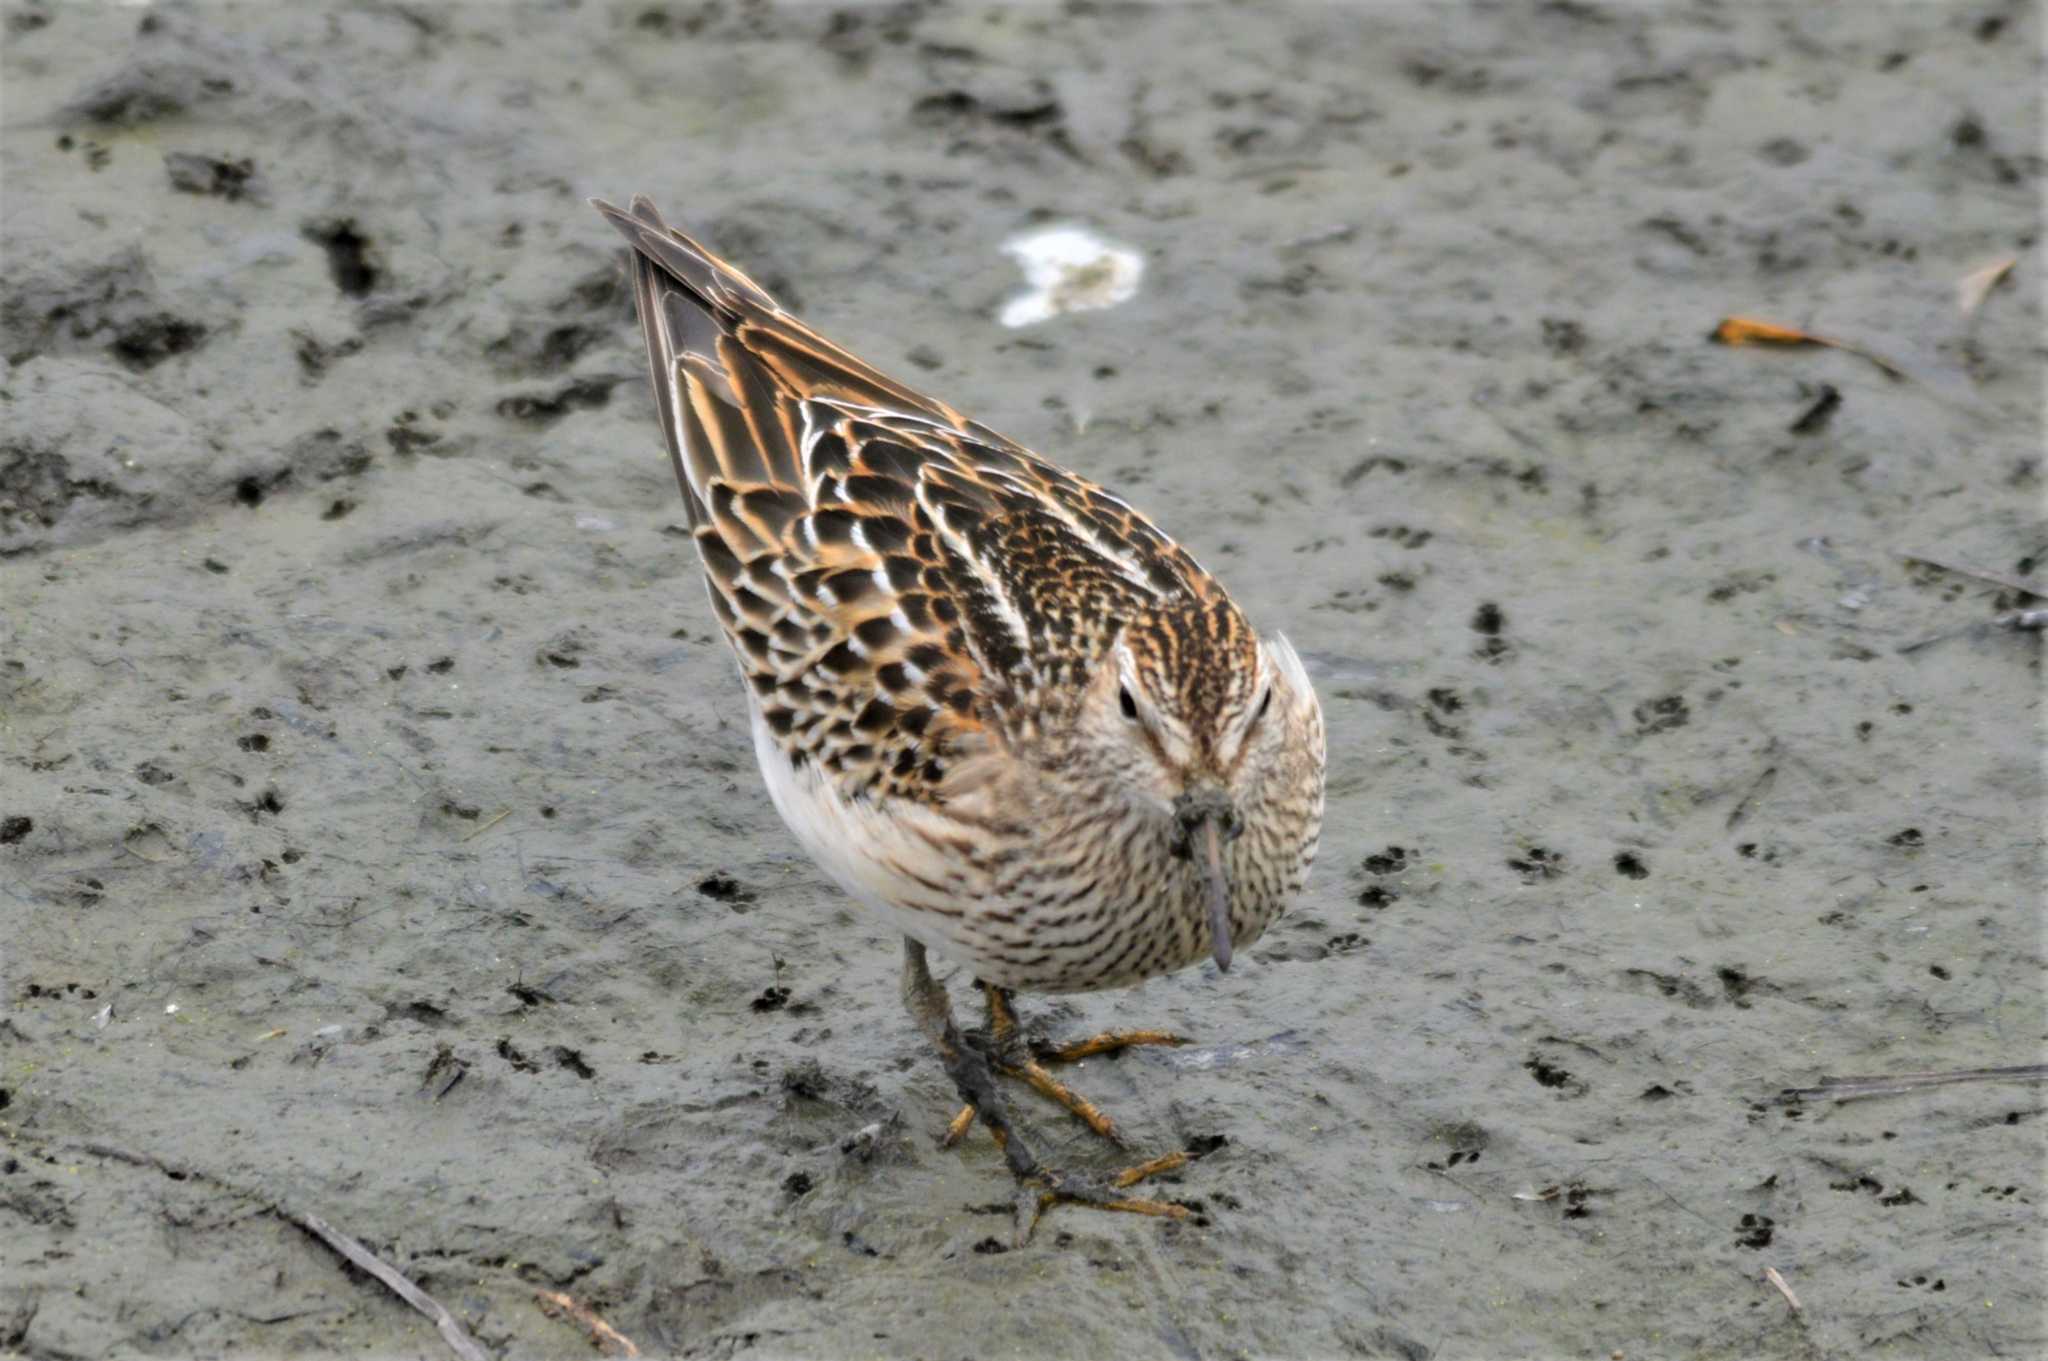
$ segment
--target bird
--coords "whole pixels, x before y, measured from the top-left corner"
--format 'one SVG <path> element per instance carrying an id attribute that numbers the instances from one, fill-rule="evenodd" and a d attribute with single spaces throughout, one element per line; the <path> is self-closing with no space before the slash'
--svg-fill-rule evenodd
<path id="1" fill-rule="evenodd" d="M 1321 834 L 1326 754 L 1322 709 L 1301 657 L 1282 633 L 1262 639 L 1214 576 L 1130 503 L 872 366 L 789 314 L 768 291 L 635 196 L 629 209 L 590 200 L 625 239 L 658 420 L 676 474 L 711 605 L 739 668 L 757 760 L 773 806 L 822 872 L 903 942 L 902 1000 L 965 1103 L 944 1132 L 950 1144 L 981 1120 L 1013 1175 L 1017 1244 L 1055 1203 L 1183 1219 L 1187 1206 L 1128 1194 L 1139 1182 L 1188 1163 L 1180 1149 L 1101 1178 L 1049 1168 L 1033 1153 L 994 1079 L 1021 1080 L 1121 1146 L 1121 1128 L 1045 1066 L 1136 1045 L 1184 1042 L 1166 1030 L 1116 1030 L 1061 1046 L 1025 1039 L 1012 1005 L 1015 992 L 1075 993 L 1122 987 L 1210 960 L 1224 973 L 1304 889 Z M 984 995 L 986 1026 L 963 1032 L 928 954 L 967 969 Z"/>

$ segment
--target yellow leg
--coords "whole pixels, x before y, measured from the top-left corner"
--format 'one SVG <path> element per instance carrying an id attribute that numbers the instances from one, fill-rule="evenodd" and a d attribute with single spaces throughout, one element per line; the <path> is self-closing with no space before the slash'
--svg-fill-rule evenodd
<path id="1" fill-rule="evenodd" d="M 1034 1045 L 1028 1053 L 1019 1042 L 1021 1033 L 1007 990 L 984 982 L 980 984 L 985 996 L 991 1066 L 1000 1073 L 1026 1083 L 1038 1093 L 1060 1104 L 1098 1135 L 1121 1147 L 1125 1143 L 1115 1122 L 1089 1100 L 1055 1078 L 1046 1068 L 1045 1063 L 1069 1063 L 1139 1045 L 1177 1046 L 1186 1043 L 1186 1038 L 1166 1030 L 1114 1030 L 1062 1045 Z M 950 1123 L 941 1144 L 950 1146 L 966 1135 L 976 1118 L 973 1106 L 963 1107 Z"/>

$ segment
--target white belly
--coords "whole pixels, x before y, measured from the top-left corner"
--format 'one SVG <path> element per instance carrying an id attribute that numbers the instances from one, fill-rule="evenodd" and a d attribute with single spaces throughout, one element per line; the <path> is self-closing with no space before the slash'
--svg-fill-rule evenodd
<path id="1" fill-rule="evenodd" d="M 897 866 L 917 867 L 921 879 L 942 883 L 962 877 L 964 865 L 939 862 L 930 847 L 909 825 L 912 819 L 944 824 L 939 816 L 901 799 L 884 806 L 844 799 L 814 765 L 794 766 L 749 697 L 756 756 L 770 796 L 780 815 L 821 870 L 881 924 L 909 936 L 953 961 L 973 967 L 977 962 L 967 925 L 983 902 L 986 885 L 963 881 L 944 893 L 903 873 Z"/>

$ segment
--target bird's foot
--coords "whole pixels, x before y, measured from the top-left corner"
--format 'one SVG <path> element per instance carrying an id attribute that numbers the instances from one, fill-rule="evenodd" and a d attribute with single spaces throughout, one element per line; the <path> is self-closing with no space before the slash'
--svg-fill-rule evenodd
<path id="1" fill-rule="evenodd" d="M 1188 1042 L 1183 1036 L 1164 1030 L 1114 1030 L 1062 1044 L 1025 1039 L 1004 990 L 983 984 L 988 1003 L 987 1039 L 984 1048 L 991 1070 L 1029 1085 L 1033 1090 L 1064 1107 L 1098 1135 L 1120 1147 L 1128 1147 L 1114 1120 L 1083 1096 L 1053 1076 L 1046 1065 L 1078 1062 L 1084 1059 L 1142 1045 L 1177 1046 Z M 951 1147 L 971 1129 L 976 1119 L 975 1107 L 967 1104 L 950 1122 L 941 1144 Z"/>
<path id="2" fill-rule="evenodd" d="M 1020 1178 L 1014 1205 L 1014 1246 L 1021 1248 L 1027 1243 L 1039 1219 L 1052 1206 L 1063 1203 L 1098 1209 L 1174 1219 L 1188 1219 L 1193 1213 L 1188 1207 L 1166 1201 L 1126 1195 L 1128 1189 L 1146 1178 L 1179 1169 L 1192 1161 L 1195 1155 L 1177 1150 L 1124 1170 L 1105 1181 L 1042 1168 Z"/>

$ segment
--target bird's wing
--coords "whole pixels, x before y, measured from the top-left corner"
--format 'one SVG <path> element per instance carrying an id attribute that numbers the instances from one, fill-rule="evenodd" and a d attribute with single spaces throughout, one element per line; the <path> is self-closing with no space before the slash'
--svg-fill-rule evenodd
<path id="1" fill-rule="evenodd" d="M 634 286 L 659 414 L 717 611 L 770 730 L 797 763 L 813 762 L 845 793 L 942 797 L 950 767 L 987 750 L 1029 695 L 1078 684 L 1114 639 L 1118 621 L 1154 602 L 1221 595 L 1188 555 L 1126 503 L 880 372 L 812 331 L 739 270 L 664 222 L 649 200 L 636 197 L 630 212 L 596 204 L 634 247 Z"/>

